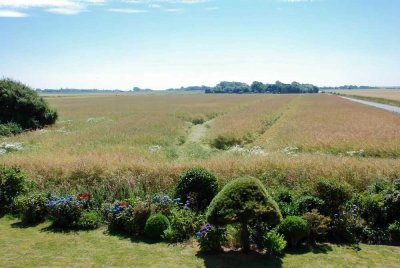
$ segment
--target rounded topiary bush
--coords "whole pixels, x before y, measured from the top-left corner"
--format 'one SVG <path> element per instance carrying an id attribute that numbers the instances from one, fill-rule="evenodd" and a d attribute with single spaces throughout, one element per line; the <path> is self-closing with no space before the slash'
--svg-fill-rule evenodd
<path id="1" fill-rule="evenodd" d="M 157 240 L 161 238 L 164 233 L 164 231 L 168 229 L 170 225 L 170 223 L 168 219 L 165 215 L 161 214 L 157 214 L 150 216 L 147 221 L 145 227 L 145 232 L 146 236 L 152 239 L 156 239 Z"/>
<path id="2" fill-rule="evenodd" d="M 300 240 L 305 239 L 303 238 L 309 237 L 308 236 L 310 232 L 310 226 L 308 222 L 304 219 L 302 217 L 296 216 L 289 216 L 285 218 L 284 218 L 278 228 L 279 232 L 280 233 L 284 235 L 286 240 L 288 241 L 291 246 L 296 246 Z"/>
<path id="3" fill-rule="evenodd" d="M 219 187 L 217 179 L 212 173 L 207 170 L 203 168 L 190 168 L 181 174 L 178 184 L 176 188 L 176 197 L 181 198 L 181 201 L 185 203 L 189 200 L 191 208 L 194 208 L 200 210 L 205 210 L 211 201 L 218 192 Z"/>
<path id="4" fill-rule="evenodd" d="M 278 206 L 268 193 L 264 186 L 258 179 L 252 178 L 241 178 L 229 182 L 217 195 L 212 201 L 207 212 L 207 219 L 210 224 L 219 226 L 234 223 L 239 223 L 241 227 L 241 240 L 243 252 L 250 249 L 248 222 L 254 218 L 272 225 L 278 224 L 281 220 L 281 214 Z"/>
<path id="5" fill-rule="evenodd" d="M 41 97 L 31 88 L 19 82 L 14 81 L 10 79 L 2 79 L 0 82 L 0 124 L 6 125 L 10 123 L 16 124 L 23 129 L 35 129 L 55 123 L 58 113 L 50 108 L 45 100 Z"/>

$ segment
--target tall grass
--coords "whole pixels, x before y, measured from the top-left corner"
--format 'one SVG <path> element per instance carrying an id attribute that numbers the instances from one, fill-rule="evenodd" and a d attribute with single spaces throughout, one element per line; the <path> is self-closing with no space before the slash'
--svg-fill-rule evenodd
<path id="1" fill-rule="evenodd" d="M 286 185 L 290 187 L 309 187 L 317 177 L 330 177 L 346 181 L 359 189 L 365 188 L 368 183 L 378 178 L 389 180 L 400 175 L 400 116 L 332 96 L 320 95 L 219 95 L 189 94 L 127 94 L 123 95 L 72 95 L 47 98 L 58 111 L 61 118 L 56 125 L 43 130 L 26 133 L 7 139 L 7 142 L 21 142 L 24 149 L 0 156 L 0 163 L 8 165 L 19 165 L 29 173 L 40 188 L 60 192 L 90 190 L 103 197 L 120 198 L 135 194 L 144 195 L 159 191 L 166 192 L 171 191 L 180 173 L 188 167 L 201 166 L 212 170 L 223 184 L 232 179 L 246 175 L 261 178 L 267 186 Z M 184 143 L 192 125 L 189 121 L 200 116 L 214 118 L 208 129 L 208 138 L 231 133 L 241 138 L 249 133 L 256 133 L 256 139 L 248 141 L 248 146 L 262 145 L 269 155 L 242 155 L 209 148 L 202 143 Z M 293 153 L 284 150 L 287 146 L 298 147 Z M 357 153 L 348 154 L 349 150 Z"/>

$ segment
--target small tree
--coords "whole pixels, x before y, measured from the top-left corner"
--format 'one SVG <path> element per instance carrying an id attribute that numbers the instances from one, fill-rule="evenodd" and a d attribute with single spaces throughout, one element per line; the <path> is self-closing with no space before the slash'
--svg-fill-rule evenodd
<path id="1" fill-rule="evenodd" d="M 245 253 L 250 249 L 250 245 L 248 225 L 249 221 L 253 219 L 258 219 L 267 222 L 272 225 L 278 224 L 281 220 L 282 217 L 279 208 L 274 200 L 270 196 L 265 188 L 258 179 L 250 178 L 241 178 L 230 182 L 222 189 L 212 201 L 207 212 L 207 218 L 208 222 L 214 225 L 221 226 L 233 223 L 240 223 L 241 227 L 241 237 L 242 249 Z"/>

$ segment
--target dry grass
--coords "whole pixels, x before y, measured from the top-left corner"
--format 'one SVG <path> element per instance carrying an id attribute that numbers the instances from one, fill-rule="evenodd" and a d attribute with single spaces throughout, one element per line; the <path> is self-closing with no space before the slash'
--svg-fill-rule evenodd
<path id="1" fill-rule="evenodd" d="M 167 191 L 171 189 L 180 173 L 186 168 L 193 166 L 203 166 L 215 172 L 223 183 L 239 176 L 248 175 L 259 177 L 269 185 L 285 184 L 292 187 L 308 186 L 318 176 L 333 177 L 347 181 L 359 188 L 364 188 L 368 182 L 378 177 L 389 178 L 399 176 L 400 164 L 400 116 L 333 96 L 319 95 L 218 95 L 192 94 L 158 94 L 114 95 L 73 95 L 48 97 L 50 104 L 58 109 L 60 116 L 59 122 L 54 127 L 9 138 L 5 142 L 22 142 L 24 150 L 0 156 L 0 162 L 9 165 L 20 165 L 29 172 L 40 186 L 47 189 L 54 188 L 67 191 L 84 188 L 93 189 L 97 187 L 101 191 L 117 196 L 125 195 L 128 188 L 132 191 Z M 186 142 L 192 124 L 187 122 L 199 117 L 215 118 L 208 131 L 210 136 L 229 133 L 242 137 L 248 133 L 260 135 L 256 141 L 247 146 L 262 145 L 270 154 L 266 156 L 238 155 L 209 148 L 205 145 Z M 364 154 L 377 157 L 364 157 L 346 155 L 346 151 L 354 151 L 364 149 Z M 303 151 L 290 154 L 280 152 L 287 146 L 297 146 Z M 161 144 L 161 149 L 153 153 L 148 147 Z M 271 118 L 278 118 L 270 126 Z"/>
<path id="2" fill-rule="evenodd" d="M 362 155 L 384 157 L 400 157 L 400 116 L 380 109 L 372 108 L 363 104 L 359 104 L 334 96 L 320 94 L 316 95 L 301 96 L 295 107 L 286 113 L 276 125 L 262 136 L 258 142 L 274 149 L 283 148 L 289 146 L 297 146 L 301 151 L 326 153 L 326 152 L 347 154 L 346 152 L 363 150 Z"/>
<path id="3" fill-rule="evenodd" d="M 258 136 L 262 134 L 278 120 L 291 101 L 295 99 L 297 95 L 258 95 L 259 101 L 251 105 L 247 105 L 233 112 L 217 118 L 213 123 L 211 131 L 211 138 L 222 136 L 232 137 L 238 140 L 244 141 L 245 143 L 249 143 L 255 140 Z"/>

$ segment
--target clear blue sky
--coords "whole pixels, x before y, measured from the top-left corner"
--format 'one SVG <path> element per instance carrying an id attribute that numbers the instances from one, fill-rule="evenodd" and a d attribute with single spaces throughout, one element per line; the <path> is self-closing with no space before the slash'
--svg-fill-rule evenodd
<path id="1" fill-rule="evenodd" d="M 251 82 L 255 80 L 271 83 L 277 80 L 284 82 L 297 81 L 325 85 L 357 84 L 387 86 L 400 84 L 400 0 L 199 0 L 0 0 L 0 76 L 14 78 L 37 88 L 111 88 L 130 89 L 134 86 L 157 89 L 193 85 L 214 85 L 221 80 Z"/>

